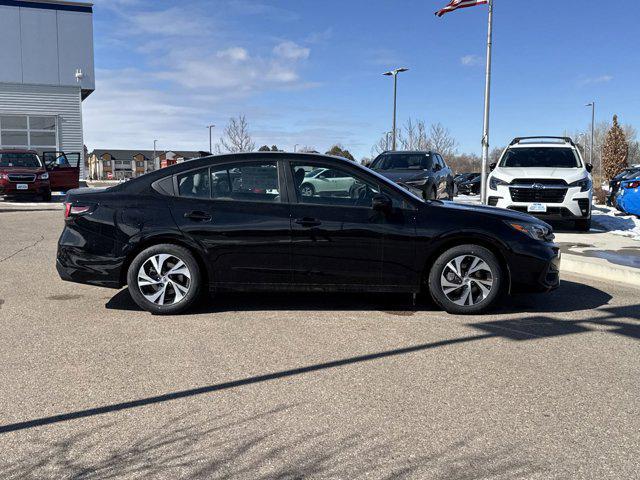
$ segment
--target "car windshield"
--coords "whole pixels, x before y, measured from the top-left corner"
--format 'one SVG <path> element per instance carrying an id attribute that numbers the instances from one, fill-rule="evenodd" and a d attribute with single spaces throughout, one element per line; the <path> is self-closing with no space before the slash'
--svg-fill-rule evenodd
<path id="1" fill-rule="evenodd" d="M 525 148 L 515 148 L 507 150 L 499 166 L 508 168 L 512 167 L 535 168 L 580 168 L 580 162 L 574 151 L 570 148 L 562 148 L 529 147 Z"/>
<path id="2" fill-rule="evenodd" d="M 305 172 L 305 177 L 309 178 L 313 178 L 320 174 L 321 173 L 327 169 L 323 168 L 315 168 L 306 173 Z"/>
<path id="3" fill-rule="evenodd" d="M 30 153 L 14 153 L 12 152 L 8 153 L 0 153 L 0 167 L 10 167 L 33 168 L 38 168 L 43 167 L 37 155 Z"/>
<path id="4" fill-rule="evenodd" d="M 431 157 L 429 154 L 408 154 L 399 153 L 395 154 L 389 154 L 383 155 L 375 160 L 371 167 L 374 170 L 384 171 L 387 170 L 415 170 L 430 169 L 432 164 Z"/>

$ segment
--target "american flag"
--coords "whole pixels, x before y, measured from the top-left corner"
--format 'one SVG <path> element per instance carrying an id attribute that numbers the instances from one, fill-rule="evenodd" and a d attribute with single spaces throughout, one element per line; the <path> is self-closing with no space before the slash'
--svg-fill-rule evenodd
<path id="1" fill-rule="evenodd" d="M 447 6 L 440 10 L 435 13 L 436 16 L 441 17 L 447 13 L 461 8 L 465 8 L 488 3 L 488 0 L 451 0 Z"/>

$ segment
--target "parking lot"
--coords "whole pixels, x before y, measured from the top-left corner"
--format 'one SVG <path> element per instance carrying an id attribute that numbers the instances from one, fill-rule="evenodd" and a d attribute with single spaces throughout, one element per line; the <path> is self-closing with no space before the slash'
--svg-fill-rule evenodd
<path id="1" fill-rule="evenodd" d="M 414 308 L 405 295 L 224 295 L 181 317 L 155 317 L 137 309 L 127 293 L 61 282 L 54 269 L 56 241 L 62 227 L 62 211 L 7 211 L 0 212 L 0 338 L 4 347 L 0 352 L 0 470 L 2 478 L 235 478 L 457 478 L 637 478 L 639 446 L 640 308 L 636 289 L 565 275 L 561 288 L 550 295 L 514 297 L 495 314 L 479 317 L 452 317 L 428 305 Z"/>

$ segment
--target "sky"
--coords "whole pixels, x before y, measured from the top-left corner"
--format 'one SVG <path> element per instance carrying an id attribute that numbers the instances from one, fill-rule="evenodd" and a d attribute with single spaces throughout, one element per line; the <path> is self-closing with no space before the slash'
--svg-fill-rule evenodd
<path id="1" fill-rule="evenodd" d="M 323 152 L 338 142 L 359 158 L 371 156 L 371 148 L 391 126 L 393 81 L 381 73 L 398 66 L 411 69 L 398 77 L 398 124 L 410 119 L 443 124 L 457 140 L 459 153 L 481 153 L 487 6 L 463 9 L 438 18 L 433 14 L 449 0 L 94 0 L 96 90 L 84 103 L 85 142 L 90 150 L 97 148 L 152 149 L 154 138 L 160 150 L 209 150 L 208 124 L 214 124 L 214 144 L 231 116 L 245 115 L 256 145 L 275 144 L 284 151 L 307 146 Z M 597 121 L 608 120 L 617 112 L 621 121 L 640 129 L 640 62 L 638 28 L 640 1 L 620 0 L 610 5 L 600 0 L 495 0 L 493 71 L 490 146 L 503 146 L 517 135 L 557 135 L 587 128 L 592 114 L 585 104 L 595 99 Z"/>

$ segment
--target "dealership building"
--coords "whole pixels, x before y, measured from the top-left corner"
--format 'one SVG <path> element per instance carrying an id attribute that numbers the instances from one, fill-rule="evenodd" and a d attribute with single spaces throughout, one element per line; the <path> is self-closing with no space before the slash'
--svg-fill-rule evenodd
<path id="1" fill-rule="evenodd" d="M 0 0 L 0 148 L 12 148 L 33 149 L 39 152 L 48 151 L 80 152 L 84 158 L 82 115 L 82 103 L 95 89 L 92 4 L 66 1 L 38 0 Z"/>

